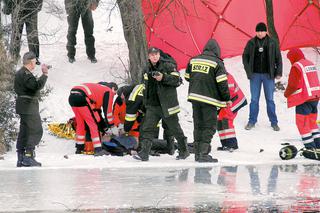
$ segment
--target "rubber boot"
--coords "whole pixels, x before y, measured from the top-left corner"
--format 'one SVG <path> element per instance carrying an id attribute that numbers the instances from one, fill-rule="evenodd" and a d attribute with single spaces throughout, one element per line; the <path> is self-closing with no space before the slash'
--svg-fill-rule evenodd
<path id="1" fill-rule="evenodd" d="M 25 152 L 25 150 L 17 150 L 17 167 L 22 167 L 22 163 Z"/>
<path id="2" fill-rule="evenodd" d="M 75 148 L 76 146 L 76 150 L 75 154 L 83 154 L 84 152 L 85 145 L 83 144 L 76 144 Z"/>
<path id="3" fill-rule="evenodd" d="M 174 155 L 175 151 L 174 138 L 173 136 L 170 136 L 164 139 L 167 141 L 167 151 L 169 155 Z"/>
<path id="4" fill-rule="evenodd" d="M 195 161 L 198 161 L 200 155 L 199 142 L 195 141 L 194 141 L 193 146 L 195 157 Z"/>
<path id="5" fill-rule="evenodd" d="M 181 139 L 178 139 L 178 149 L 179 153 L 177 157 L 176 156 L 176 160 L 182 160 L 187 158 L 190 154 L 188 148 L 187 142 L 187 138 L 185 137 Z"/>
<path id="6" fill-rule="evenodd" d="M 141 143 L 141 151 L 139 151 L 137 155 L 133 155 L 133 158 L 137 160 L 144 161 L 148 161 L 149 159 L 149 154 L 151 150 L 152 145 L 152 141 L 147 140 L 143 140 Z"/>
<path id="7" fill-rule="evenodd" d="M 42 165 L 41 163 L 35 160 L 35 154 L 34 150 L 26 150 L 25 154 L 21 163 L 21 166 L 26 167 L 41 167 Z"/>
<path id="8" fill-rule="evenodd" d="M 211 155 L 209 155 L 209 154 L 211 150 L 211 145 L 207 143 L 201 143 L 199 147 L 200 151 L 199 158 L 198 156 L 197 162 L 209 162 L 213 163 L 218 162 L 218 160 L 214 158 L 213 159 Z"/>

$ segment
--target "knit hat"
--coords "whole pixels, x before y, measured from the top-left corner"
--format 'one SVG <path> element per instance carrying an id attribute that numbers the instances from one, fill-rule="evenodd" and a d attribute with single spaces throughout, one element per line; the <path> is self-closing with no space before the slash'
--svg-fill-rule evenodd
<path id="1" fill-rule="evenodd" d="M 298 61 L 302 59 L 305 59 L 305 57 L 301 50 L 298 48 L 292 48 L 292 50 L 291 48 L 287 54 L 287 58 L 290 60 L 291 64 L 293 64 Z"/>
<path id="2" fill-rule="evenodd" d="M 261 22 L 257 24 L 256 27 L 256 32 L 267 32 L 267 27 L 265 23 Z"/>
<path id="3" fill-rule="evenodd" d="M 159 48 L 154 47 L 150 47 L 148 50 L 148 54 L 155 53 L 160 53 L 160 52 Z"/>

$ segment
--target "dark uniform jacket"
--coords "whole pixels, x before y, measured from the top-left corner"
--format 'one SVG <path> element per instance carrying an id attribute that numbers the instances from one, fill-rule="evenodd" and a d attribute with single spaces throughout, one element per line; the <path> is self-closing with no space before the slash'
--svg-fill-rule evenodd
<path id="1" fill-rule="evenodd" d="M 98 4 L 100 0 L 65 0 L 65 7 L 67 14 L 68 14 L 74 11 L 75 10 L 81 11 L 81 13 L 85 13 L 86 10 L 90 8 L 91 4 L 94 3 Z"/>
<path id="2" fill-rule="evenodd" d="M 164 117 L 168 117 L 179 112 L 180 112 L 179 101 L 178 103 L 177 92 L 176 87 L 180 86 L 181 82 L 179 73 L 176 69 L 176 63 L 172 63 L 174 62 L 172 58 L 168 59 L 161 57 L 156 66 L 152 66 L 150 61 L 144 71 L 144 82 L 145 86 L 144 97 L 144 104 L 148 109 L 148 106 L 155 106 L 153 102 L 154 98 L 158 98 Z M 152 77 L 153 71 L 157 71 L 163 73 L 163 78 L 161 81 L 157 81 Z"/>
<path id="3" fill-rule="evenodd" d="M 193 102 L 195 101 L 209 104 L 218 107 L 226 107 L 226 102 L 230 100 L 230 96 L 228 87 L 227 76 L 225 68 L 222 59 L 220 59 L 220 48 L 215 40 L 210 39 L 204 48 L 203 53 L 191 59 L 188 64 L 185 75 L 185 79 L 189 82 L 188 101 Z"/>
<path id="4" fill-rule="evenodd" d="M 145 88 L 144 84 L 139 84 L 134 87 L 128 98 L 126 102 L 126 113 L 124 127 L 125 132 L 129 132 L 132 128 L 135 122 L 136 121 L 141 124 L 142 118 L 145 112 L 145 108 L 143 104 L 143 93 Z"/>
<path id="5" fill-rule="evenodd" d="M 274 40 L 267 35 L 266 37 L 267 47 L 268 54 L 267 59 L 268 66 L 266 67 L 268 68 L 267 72 L 273 80 L 276 76 L 282 76 L 282 58 L 279 47 L 275 40 Z M 255 71 L 254 70 L 254 58 L 257 45 L 257 37 L 253 37 L 255 38 L 250 39 L 247 44 L 244 50 L 242 57 L 243 64 L 247 75 L 247 78 L 250 79 L 252 75 Z"/>
<path id="6" fill-rule="evenodd" d="M 14 89 L 17 95 L 16 104 L 16 113 L 19 114 L 38 114 L 39 112 L 39 105 L 38 100 L 40 96 L 40 91 L 44 86 L 47 80 L 47 75 L 42 75 L 38 80 L 27 68 L 23 67 L 16 73 L 14 83 Z"/>

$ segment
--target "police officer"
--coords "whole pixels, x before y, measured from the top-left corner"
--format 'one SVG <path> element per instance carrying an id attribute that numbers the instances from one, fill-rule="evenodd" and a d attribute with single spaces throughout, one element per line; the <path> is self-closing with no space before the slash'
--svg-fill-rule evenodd
<path id="1" fill-rule="evenodd" d="M 154 133 L 157 127 L 158 122 L 162 119 L 166 124 L 170 132 L 169 135 L 173 135 L 177 140 L 179 154 L 176 158 L 177 160 L 186 158 L 190 155 L 187 146 L 187 140 L 179 123 L 179 119 L 177 114 L 180 110 L 178 101 L 176 87 L 180 86 L 180 76 L 176 69 L 176 64 L 173 58 L 168 55 L 163 53 L 160 58 L 160 49 L 151 46 L 148 51 L 148 64 L 144 72 L 144 78 L 145 88 L 143 98 L 144 96 L 144 102 L 146 109 L 146 113 L 144 118 L 144 122 L 142 126 L 141 145 L 141 151 L 133 158 L 143 161 L 148 161 L 153 138 L 154 138 Z"/>
<path id="2" fill-rule="evenodd" d="M 230 95 L 228 87 L 227 74 L 222 59 L 220 59 L 220 48 L 218 44 L 214 39 L 210 39 L 205 46 L 201 54 L 191 59 L 188 64 L 186 70 L 185 79 L 190 82 L 189 86 L 188 99 L 192 104 L 193 110 L 194 132 L 194 141 L 195 161 L 202 162 L 217 162 L 218 160 L 213 158 L 209 154 L 211 150 L 211 140 L 217 128 L 217 107 L 226 107 L 227 103 L 230 99 Z"/>
<path id="3" fill-rule="evenodd" d="M 21 38 L 23 30 L 24 24 L 26 27 L 29 52 L 30 51 L 36 54 L 36 64 L 40 66 L 39 56 L 40 54 L 39 49 L 38 26 L 38 13 L 42 8 L 43 0 L 26 0 L 22 1 L 12 0 L 4 0 L 4 5 L 3 12 L 8 15 L 11 14 L 12 16 L 12 30 L 10 46 L 10 53 L 13 59 L 17 60 L 21 56 L 19 56 L 21 44 Z"/>
<path id="4" fill-rule="evenodd" d="M 16 113 L 20 115 L 20 128 L 16 145 L 18 158 L 17 167 L 41 166 L 41 164 L 35 160 L 35 146 L 39 144 L 43 134 L 43 129 L 41 124 L 41 120 L 39 110 L 39 105 L 38 100 L 40 96 L 40 91 L 44 86 L 47 80 L 48 70 L 48 66 L 42 63 L 42 73 L 41 77 L 37 79 L 32 73 L 34 71 L 36 63 L 36 55 L 32 52 L 26 52 L 23 57 L 23 67 L 16 73 L 14 81 L 14 89 L 17 94 L 16 105 Z"/>
<path id="5" fill-rule="evenodd" d="M 75 57 L 76 51 L 75 46 L 77 42 L 76 39 L 76 35 L 78 27 L 80 16 L 84 32 L 86 51 L 88 58 L 92 63 L 97 63 L 97 60 L 95 56 L 95 45 L 94 47 L 95 39 L 93 33 L 94 24 L 92 16 L 92 12 L 98 7 L 99 0 L 65 0 L 65 8 L 68 15 L 67 19 L 69 27 L 68 25 L 67 43 L 66 47 L 68 52 L 67 56 L 70 63 L 75 62 Z"/>

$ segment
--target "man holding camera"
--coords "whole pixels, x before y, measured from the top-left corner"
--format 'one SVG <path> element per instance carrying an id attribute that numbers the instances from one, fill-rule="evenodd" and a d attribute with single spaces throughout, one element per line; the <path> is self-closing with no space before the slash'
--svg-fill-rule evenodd
<path id="1" fill-rule="evenodd" d="M 14 89 L 17 95 L 16 104 L 16 113 L 20 115 L 20 128 L 16 145 L 18 158 L 17 163 L 17 167 L 28 167 L 41 166 L 41 164 L 35 160 L 35 146 L 39 144 L 43 134 L 43 130 L 39 110 L 39 104 L 38 100 L 40 97 L 40 91 L 44 86 L 47 80 L 48 76 L 48 69 L 50 66 L 44 64 L 43 63 L 41 67 L 42 71 L 42 75 L 37 79 L 33 74 L 36 64 L 36 54 L 32 52 L 26 52 L 23 57 L 23 67 L 15 74 L 14 85 Z"/>
<path id="2" fill-rule="evenodd" d="M 179 123 L 179 119 L 177 114 L 180 110 L 177 95 L 176 87 L 180 86 L 181 82 L 180 76 L 176 69 L 176 61 L 169 55 L 164 53 L 159 49 L 155 47 L 151 47 L 148 51 L 148 64 L 144 72 L 144 78 L 145 88 L 143 97 L 146 109 L 146 112 L 142 126 L 141 143 L 141 151 L 133 157 L 138 160 L 145 161 L 149 161 L 149 155 L 154 137 L 154 133 L 157 127 L 158 122 L 162 119 L 168 127 L 169 135 L 173 135 L 177 139 L 179 155 L 176 158 L 177 160 L 186 158 L 190 155 L 187 146 L 187 140 Z"/>

